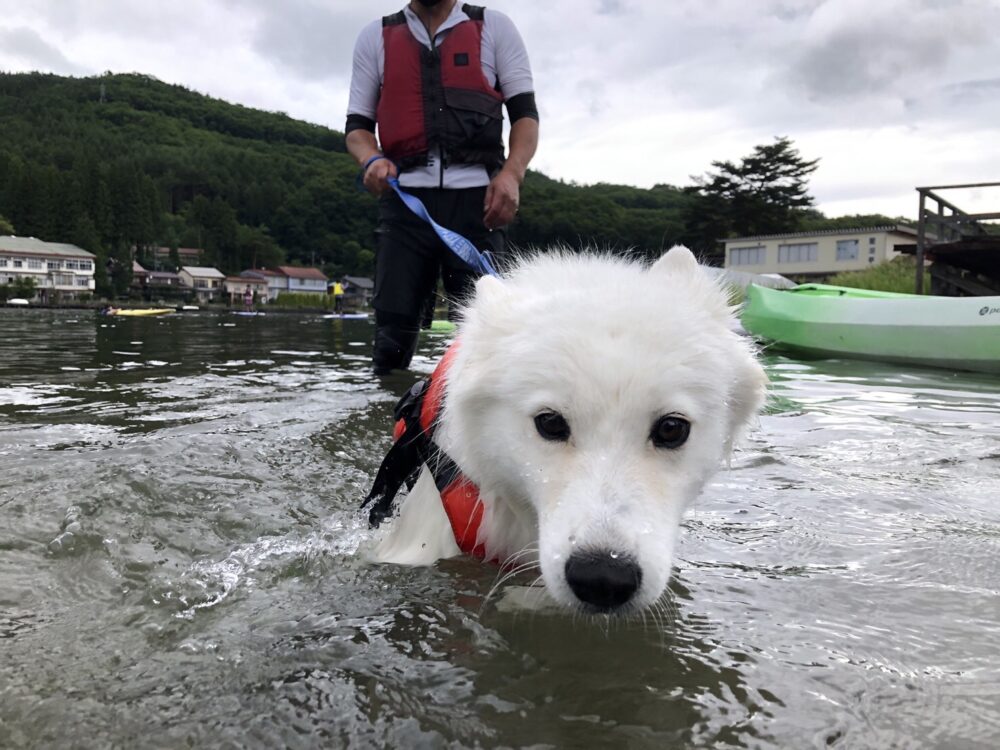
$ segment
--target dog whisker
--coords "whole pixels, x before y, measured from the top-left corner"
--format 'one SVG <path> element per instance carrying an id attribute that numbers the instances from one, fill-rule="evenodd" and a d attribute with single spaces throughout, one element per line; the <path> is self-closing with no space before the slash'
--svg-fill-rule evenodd
<path id="1" fill-rule="evenodd" d="M 525 572 L 538 568 L 534 559 L 512 566 L 513 561 L 526 555 L 533 555 L 538 551 L 533 545 L 529 545 L 523 549 L 509 556 L 504 563 L 493 584 L 484 598 L 480 612 L 481 616 L 485 608 L 499 588 L 512 579 Z"/>

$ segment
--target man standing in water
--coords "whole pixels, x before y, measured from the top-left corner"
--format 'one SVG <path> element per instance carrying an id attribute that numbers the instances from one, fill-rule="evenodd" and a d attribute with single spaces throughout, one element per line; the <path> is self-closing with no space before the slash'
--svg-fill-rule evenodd
<path id="1" fill-rule="evenodd" d="M 372 362 L 378 375 L 408 366 L 414 352 L 425 303 L 436 287 L 439 272 L 447 295 L 454 301 L 469 293 L 477 274 L 447 249 L 429 225 L 408 210 L 387 182 L 398 175 L 401 188 L 421 199 L 436 222 L 467 237 L 478 248 L 501 256 L 506 248 L 506 227 L 518 211 L 520 187 L 538 142 L 538 116 L 529 61 L 520 34 L 507 16 L 499 12 L 451 0 L 413 0 L 402 11 L 373 22 L 362 30 L 355 45 L 346 131 L 347 149 L 362 167 L 364 186 L 379 198 L 374 303 L 377 320 Z M 506 107 L 511 124 L 508 156 L 504 155 L 502 105 Z"/>

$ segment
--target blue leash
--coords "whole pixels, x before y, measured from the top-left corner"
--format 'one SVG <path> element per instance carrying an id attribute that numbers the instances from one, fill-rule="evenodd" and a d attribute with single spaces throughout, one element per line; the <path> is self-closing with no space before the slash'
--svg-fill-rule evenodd
<path id="1" fill-rule="evenodd" d="M 458 233 L 443 227 L 433 220 L 425 206 L 419 198 L 406 192 L 400 187 L 398 179 L 393 177 L 387 181 L 405 205 L 416 215 L 428 223 L 446 246 L 473 270 L 483 275 L 500 276 L 487 253 L 479 251 L 472 242 Z M 389 158 L 378 153 L 365 162 L 357 179 L 358 188 L 362 189 L 362 179 L 369 166 L 376 161 Z"/>
<path id="2" fill-rule="evenodd" d="M 480 251 L 473 243 L 460 234 L 442 226 L 433 220 L 425 206 L 419 198 L 404 191 L 400 186 L 397 178 L 389 178 L 388 182 L 405 205 L 416 215 L 428 223 L 447 247 L 470 267 L 482 275 L 500 277 L 488 254 Z"/>

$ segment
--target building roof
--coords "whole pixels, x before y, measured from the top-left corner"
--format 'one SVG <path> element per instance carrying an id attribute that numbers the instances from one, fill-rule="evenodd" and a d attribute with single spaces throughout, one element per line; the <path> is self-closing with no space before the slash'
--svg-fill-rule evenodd
<path id="1" fill-rule="evenodd" d="M 250 278 L 258 278 L 258 279 L 267 277 L 278 278 L 284 278 L 283 274 L 269 269 L 250 269 L 241 272 L 240 276 Z"/>
<path id="2" fill-rule="evenodd" d="M 838 235 L 885 233 L 895 233 L 910 236 L 916 236 L 917 232 L 913 227 L 899 224 L 870 227 L 858 227 L 838 229 L 820 230 L 778 234 L 749 236 L 719 239 L 719 242 L 728 243 L 782 239 L 788 239 L 808 237 Z"/>
<path id="3" fill-rule="evenodd" d="M 33 237 L 0 236 L 0 252 L 10 252 L 28 255 L 55 257 L 72 257 L 94 259 L 95 255 L 74 245 L 69 244 L 45 242 Z"/>
<path id="4" fill-rule="evenodd" d="M 319 269 L 310 267 L 278 266 L 276 270 L 286 276 L 292 278 L 318 280 L 326 282 L 329 279 Z"/>
<path id="5" fill-rule="evenodd" d="M 225 278 L 225 274 L 218 270 L 212 267 L 188 266 L 182 266 L 181 271 L 185 272 L 193 277 L 200 278 Z"/>
<path id="6" fill-rule="evenodd" d="M 151 281 L 155 279 L 162 279 L 179 280 L 180 277 L 177 273 L 164 271 L 148 271 L 148 280 Z"/>
<path id="7" fill-rule="evenodd" d="M 374 289 L 374 280 L 365 277 L 345 276 L 344 281 L 363 289 Z"/>
<path id="8" fill-rule="evenodd" d="M 132 265 L 132 272 L 134 275 L 139 274 L 146 274 L 149 272 L 145 268 L 140 265 L 137 261 L 133 260 Z"/>
<path id="9" fill-rule="evenodd" d="M 227 276 L 225 280 L 228 282 L 252 285 L 267 285 L 267 280 L 251 276 L 242 276 Z"/>

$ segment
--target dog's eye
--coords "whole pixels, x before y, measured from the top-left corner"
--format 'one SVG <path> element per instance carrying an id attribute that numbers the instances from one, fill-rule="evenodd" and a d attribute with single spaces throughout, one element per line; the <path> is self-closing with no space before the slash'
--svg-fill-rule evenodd
<path id="1" fill-rule="evenodd" d="M 570 436 L 570 428 L 563 416 L 556 412 L 543 412 L 535 416 L 534 421 L 537 430 L 540 436 L 547 440 L 564 442 L 568 440 Z"/>
<path id="2" fill-rule="evenodd" d="M 681 417 L 673 416 L 663 416 L 653 426 L 650 437 L 654 445 L 659 448 L 676 449 L 686 442 L 690 433 L 690 423 Z"/>

